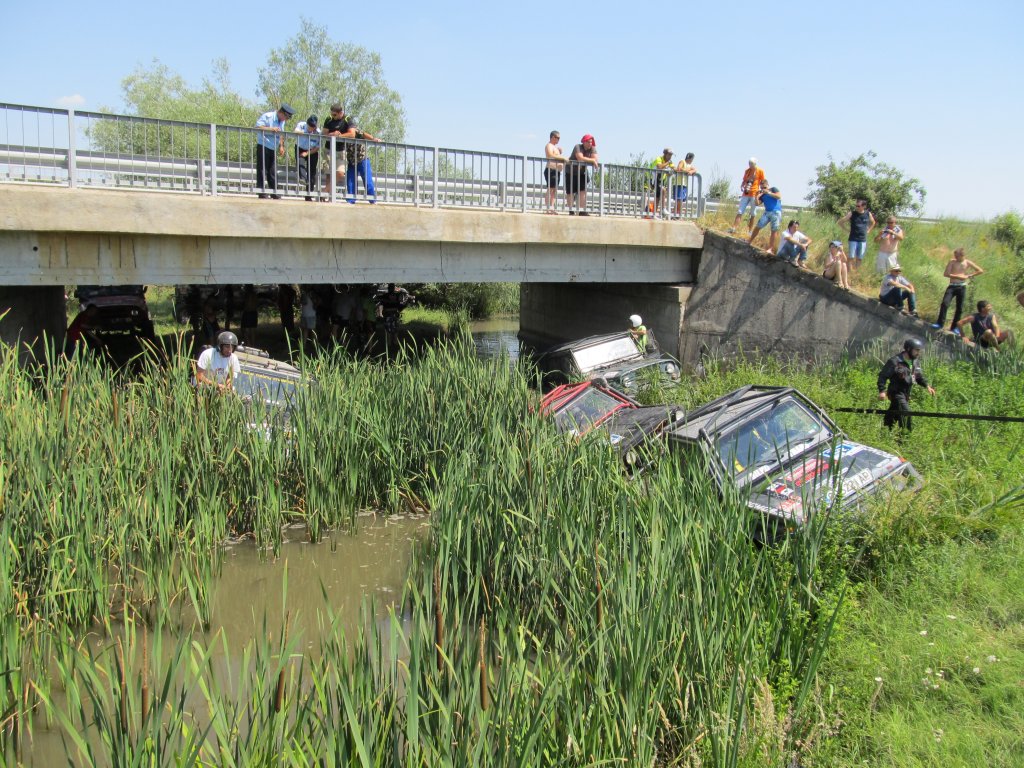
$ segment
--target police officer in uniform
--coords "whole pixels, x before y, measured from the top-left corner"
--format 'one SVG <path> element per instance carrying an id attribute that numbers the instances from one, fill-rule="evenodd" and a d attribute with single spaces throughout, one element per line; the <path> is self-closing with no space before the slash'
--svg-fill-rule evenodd
<path id="1" fill-rule="evenodd" d="M 907 338 L 904 343 L 902 351 L 888 360 L 879 373 L 877 383 L 879 401 L 889 399 L 889 407 L 883 418 L 883 424 L 890 429 L 897 423 L 908 432 L 912 430 L 909 401 L 914 383 L 926 388 L 930 395 L 934 395 L 935 391 L 927 382 L 919 366 L 918 360 L 924 347 L 923 341 L 916 338 Z"/>

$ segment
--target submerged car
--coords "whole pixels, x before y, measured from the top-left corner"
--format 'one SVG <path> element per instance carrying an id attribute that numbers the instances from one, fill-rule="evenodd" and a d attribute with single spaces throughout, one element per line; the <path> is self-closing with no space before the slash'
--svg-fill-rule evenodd
<path id="1" fill-rule="evenodd" d="M 98 311 L 93 331 L 100 334 L 117 333 L 128 334 L 154 340 L 154 328 L 146 298 L 146 285 L 78 285 L 73 295 L 79 300 L 82 309 L 94 304 Z"/>
<path id="2" fill-rule="evenodd" d="M 232 384 L 236 394 L 249 401 L 258 401 L 269 407 L 280 408 L 286 414 L 290 412 L 298 387 L 308 383 L 308 379 L 302 375 L 298 368 L 288 363 L 271 358 L 266 351 L 250 347 L 237 347 L 235 353 L 239 360 L 241 371 Z"/>
<path id="3" fill-rule="evenodd" d="M 628 394 L 637 392 L 645 376 L 653 376 L 668 383 L 677 382 L 680 377 L 680 364 L 676 359 L 665 353 L 658 351 L 651 338 L 648 351 L 642 351 L 628 331 L 592 336 L 557 346 L 540 355 L 537 360 L 538 367 L 542 374 L 545 387 L 550 387 L 570 382 L 600 378 L 606 381 L 609 386 Z"/>
<path id="4" fill-rule="evenodd" d="M 640 469 L 643 461 L 637 450 L 648 441 L 661 436 L 668 427 L 683 417 L 682 409 L 669 405 L 642 406 L 634 400 L 610 387 L 602 379 L 558 386 L 546 395 L 541 402 L 540 413 L 552 417 L 559 431 L 581 438 L 595 431 L 603 432 L 631 472 Z"/>
<path id="5" fill-rule="evenodd" d="M 793 387 L 747 386 L 686 413 L 685 419 L 667 432 L 668 445 L 689 460 L 705 461 L 720 489 L 732 483 L 747 500 L 748 507 L 764 516 L 762 536 L 769 541 L 807 522 L 812 511 L 854 507 L 866 497 L 884 488 L 917 490 L 923 484 L 919 472 L 905 459 L 872 447 L 849 441 L 825 412 Z"/>

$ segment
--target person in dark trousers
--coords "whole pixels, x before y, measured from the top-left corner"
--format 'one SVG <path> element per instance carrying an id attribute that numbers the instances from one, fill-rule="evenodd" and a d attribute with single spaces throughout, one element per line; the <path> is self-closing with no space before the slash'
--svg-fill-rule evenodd
<path id="1" fill-rule="evenodd" d="M 297 292 L 292 284 L 279 284 L 277 298 L 282 327 L 286 333 L 293 334 L 295 330 L 294 313 L 294 307 L 297 295 Z"/>
<path id="2" fill-rule="evenodd" d="M 319 146 L 320 142 L 318 120 L 317 115 L 310 115 L 305 122 L 300 122 L 296 128 L 295 154 L 300 183 L 306 187 L 307 194 L 306 201 L 314 201 L 314 194 L 319 200 Z"/>
<path id="3" fill-rule="evenodd" d="M 949 278 L 949 283 L 943 296 L 938 315 L 934 328 L 942 328 L 945 324 L 945 319 L 949 307 L 955 300 L 955 307 L 950 330 L 955 330 L 962 316 L 963 305 L 969 280 L 984 273 L 983 269 L 973 262 L 967 259 L 963 248 L 957 248 L 954 252 L 954 258 L 949 261 L 944 271 L 944 277 Z"/>
<path id="4" fill-rule="evenodd" d="M 883 418 L 883 425 L 890 429 L 896 424 L 909 433 L 912 429 L 909 401 L 914 383 L 926 388 L 930 395 L 934 395 L 935 391 L 928 383 L 920 369 L 918 361 L 924 347 L 923 341 L 916 338 L 907 338 L 904 343 L 902 351 L 888 360 L 879 373 L 877 382 L 878 400 L 889 400 L 889 407 Z"/>
<path id="5" fill-rule="evenodd" d="M 284 155 L 284 145 L 281 135 L 287 121 L 294 114 L 294 110 L 287 104 L 282 104 L 277 110 L 264 113 L 256 122 L 255 127 L 262 129 L 257 134 L 256 163 L 256 185 L 259 198 L 268 198 L 279 199 L 277 192 L 277 175 L 276 164 L 277 154 Z"/>

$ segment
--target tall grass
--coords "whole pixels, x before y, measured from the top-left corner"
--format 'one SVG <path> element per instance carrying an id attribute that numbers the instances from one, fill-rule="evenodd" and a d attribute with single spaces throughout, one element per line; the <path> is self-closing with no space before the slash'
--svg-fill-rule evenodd
<path id="1" fill-rule="evenodd" d="M 760 753 L 780 759 L 806 726 L 805 706 L 843 581 L 818 579 L 822 529 L 809 528 L 773 552 L 751 546 L 741 499 L 720 497 L 702 468 L 668 462 L 637 484 L 626 481 L 615 453 L 602 444 L 571 444 L 535 415 L 526 377 L 503 361 L 480 362 L 465 339 L 385 366 L 352 361 L 342 354 L 310 361 L 315 383 L 299 397 L 289 427 L 248 428 L 265 420 L 235 399 L 193 391 L 185 362 L 171 362 L 131 381 L 118 379 L 84 358 L 56 362 L 33 378 L 17 368 L 12 351 L 1 351 L 0 420 L 2 532 L 9 543 L 0 559 L 4 748 L 11 756 L 31 723 L 50 720 L 65 730 L 73 762 L 89 765 L 184 764 L 391 764 L 738 764 Z M 417 558 L 390 623 L 365 618 L 361 631 L 347 638 L 326 606 L 318 652 L 306 658 L 295 635 L 255 639 L 241 650 L 191 640 L 192 622 L 180 622 L 181 602 L 209 625 L 209 590 L 219 566 L 219 545 L 227 536 L 252 536 L 262 547 L 280 547 L 283 524 L 304 521 L 312 541 L 347 525 L 365 508 L 430 513 L 430 545 Z M 172 652 L 140 652 L 136 623 L 172 627 L 179 637 Z M 75 630 L 97 622 L 122 640 L 100 653 L 72 641 Z M 61 660 L 51 685 L 48 664 Z"/>

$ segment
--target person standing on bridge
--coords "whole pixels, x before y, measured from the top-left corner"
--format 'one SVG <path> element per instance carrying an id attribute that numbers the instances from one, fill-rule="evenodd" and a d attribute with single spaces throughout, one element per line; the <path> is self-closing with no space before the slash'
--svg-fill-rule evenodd
<path id="1" fill-rule="evenodd" d="M 546 214 L 557 214 L 556 207 L 557 190 L 560 183 L 562 171 L 566 160 L 559 145 L 560 135 L 558 131 L 550 131 L 549 141 L 545 147 L 545 155 L 547 162 L 543 173 L 546 186 Z"/>
<path id="2" fill-rule="evenodd" d="M 306 201 L 313 201 L 313 195 L 315 188 L 318 192 L 318 180 L 319 146 L 320 145 L 318 119 L 316 115 L 310 115 L 306 121 L 298 124 L 295 151 L 300 183 L 305 182 L 307 192 Z"/>
<path id="3" fill-rule="evenodd" d="M 912 428 L 909 401 L 914 383 L 926 388 L 930 395 L 935 395 L 935 390 L 929 385 L 920 368 L 919 359 L 924 347 L 923 341 L 916 338 L 907 338 L 904 343 L 902 351 L 888 360 L 879 373 L 877 382 L 878 400 L 889 400 L 889 407 L 883 418 L 883 425 L 890 429 L 896 424 L 909 433 Z"/>
<path id="4" fill-rule="evenodd" d="M 738 210 L 732 226 L 728 230 L 729 234 L 735 232 L 743 215 L 749 208 L 748 231 L 752 231 L 759 197 L 763 188 L 767 186 L 764 171 L 757 166 L 757 157 L 751 157 L 748 162 L 748 166 L 743 175 L 741 182 L 741 193 Z"/>
<path id="5" fill-rule="evenodd" d="M 693 152 L 688 152 L 685 156 L 683 160 L 680 160 L 675 169 L 677 174 L 675 185 L 673 189 L 674 207 L 674 217 L 681 220 L 683 207 L 688 198 L 688 189 L 689 177 L 697 173 L 697 169 L 691 164 L 695 156 Z"/>
<path id="6" fill-rule="evenodd" d="M 592 166 L 596 170 L 599 166 L 599 160 L 594 137 L 590 134 L 586 134 L 582 138 L 580 143 L 575 146 L 570 156 L 566 172 L 565 187 L 570 216 L 578 212 L 580 216 L 588 216 L 586 209 L 586 188 L 589 181 L 588 167 Z"/>
<path id="7" fill-rule="evenodd" d="M 649 181 L 649 185 L 653 191 L 653 206 L 644 214 L 644 218 L 667 218 L 668 212 L 661 209 L 668 189 L 671 173 L 674 170 L 672 160 L 674 153 L 672 149 L 666 147 L 661 155 L 650 162 L 649 166 L 654 172 Z"/>
<path id="8" fill-rule="evenodd" d="M 346 168 L 345 143 L 339 139 L 343 133 L 347 133 L 350 127 L 345 117 L 344 107 L 339 102 L 330 106 L 330 117 L 323 127 L 322 134 L 326 143 L 332 135 L 336 141 L 334 162 L 336 167 L 336 173 L 333 177 L 328 169 L 328 173 L 326 189 L 329 201 L 333 188 L 343 182 Z"/>
<path id="9" fill-rule="evenodd" d="M 341 137 L 355 140 L 346 142 L 346 154 L 347 158 L 346 175 L 348 202 L 354 205 L 357 183 L 357 176 L 363 180 L 367 197 L 372 205 L 376 202 L 376 192 L 371 163 L 368 156 L 367 142 L 382 142 L 379 138 L 359 129 L 354 118 L 346 118 L 348 126 L 347 130 L 341 133 Z"/>
<path id="10" fill-rule="evenodd" d="M 256 127 L 261 129 L 257 135 L 256 171 L 257 172 L 256 185 L 261 199 L 271 198 L 281 199 L 277 192 L 277 176 L 276 161 L 277 155 L 284 156 L 284 143 L 281 135 L 289 118 L 294 115 L 294 110 L 287 104 L 282 104 L 277 110 L 264 113 L 256 122 Z"/>

